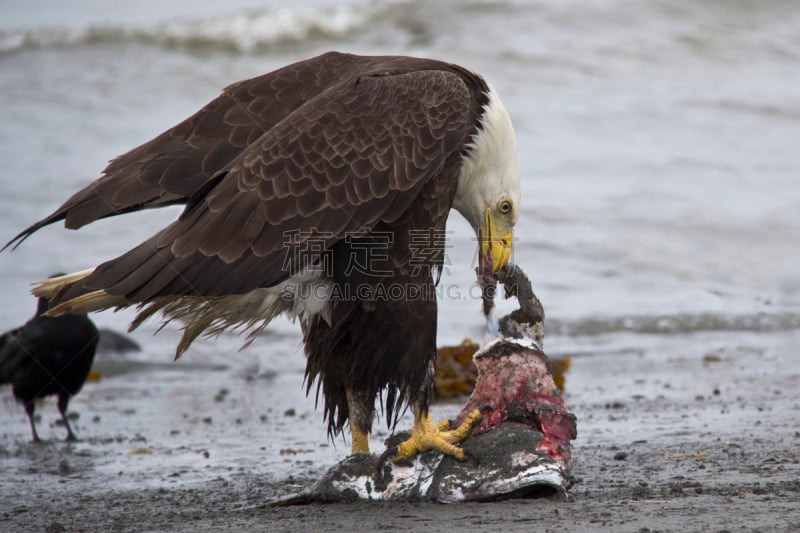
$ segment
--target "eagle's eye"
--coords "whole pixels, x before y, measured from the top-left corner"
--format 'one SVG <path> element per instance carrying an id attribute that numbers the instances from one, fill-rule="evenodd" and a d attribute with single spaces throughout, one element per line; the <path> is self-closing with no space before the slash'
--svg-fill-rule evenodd
<path id="1" fill-rule="evenodd" d="M 498 205 L 498 209 L 499 213 L 504 214 L 509 214 L 512 210 L 513 206 L 510 200 L 505 199 L 500 201 Z"/>

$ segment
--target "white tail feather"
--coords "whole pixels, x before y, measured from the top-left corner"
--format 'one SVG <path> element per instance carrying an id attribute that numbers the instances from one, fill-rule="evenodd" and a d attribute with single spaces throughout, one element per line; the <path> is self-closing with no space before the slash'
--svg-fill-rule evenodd
<path id="1" fill-rule="evenodd" d="M 97 290 L 68 300 L 48 310 L 45 314 L 47 316 L 57 316 L 65 314 L 84 314 L 89 312 L 102 310 L 114 307 L 124 306 L 127 302 L 124 297 L 116 295 L 109 294 L 103 290 Z"/>
<path id="2" fill-rule="evenodd" d="M 37 297 L 52 298 L 66 286 L 87 277 L 94 272 L 94 268 L 46 279 L 33 284 L 32 294 Z"/>

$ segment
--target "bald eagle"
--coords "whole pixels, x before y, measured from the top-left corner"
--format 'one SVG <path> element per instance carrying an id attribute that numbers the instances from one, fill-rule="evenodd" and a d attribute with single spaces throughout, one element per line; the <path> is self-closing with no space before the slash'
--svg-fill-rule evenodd
<path id="1" fill-rule="evenodd" d="M 132 328 L 156 312 L 186 324 L 176 357 L 198 336 L 240 326 L 255 335 L 278 314 L 285 313 L 299 320 L 305 342 L 307 394 L 316 383 L 331 437 L 350 425 L 353 453 L 369 453 L 368 439 L 379 398 L 390 427 L 405 406 L 411 405 L 415 418 L 411 439 L 398 448 L 395 461 L 432 448 L 462 459 L 466 456 L 456 444 L 466 437 L 479 412 L 457 429 L 434 423 L 429 414 L 436 343 L 437 313 L 435 290 L 444 262 L 444 228 L 451 207 L 461 213 L 475 230 L 485 266 L 496 271 L 508 261 L 521 199 L 515 137 L 508 113 L 493 90 L 480 76 L 457 65 L 429 59 L 395 56 L 361 56 L 331 52 L 234 84 L 188 119 L 110 162 L 100 178 L 79 191 L 47 217 L 25 229 L 6 245 L 18 244 L 43 226 L 62 220 L 72 230 L 102 218 L 148 208 L 184 203 L 180 217 L 134 249 L 95 268 L 40 282 L 33 294 L 52 299 L 51 315 L 139 306 Z"/>

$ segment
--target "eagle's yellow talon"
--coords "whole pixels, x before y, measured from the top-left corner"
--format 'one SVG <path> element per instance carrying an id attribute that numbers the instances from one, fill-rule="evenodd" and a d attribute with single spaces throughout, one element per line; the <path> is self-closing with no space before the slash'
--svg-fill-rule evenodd
<path id="1" fill-rule="evenodd" d="M 475 424 L 483 417 L 480 410 L 475 409 L 460 426 L 451 430 L 449 421 L 445 420 L 435 424 L 428 413 L 421 415 L 415 409 L 415 421 L 411 437 L 397 446 L 397 453 L 391 458 L 395 462 L 399 462 L 410 458 L 420 453 L 432 450 L 437 450 L 446 455 L 450 455 L 460 461 L 465 459 L 467 455 L 462 448 L 455 445 L 467 438 Z"/>
<path id="2" fill-rule="evenodd" d="M 482 421 L 482 412 L 478 409 L 474 409 L 465 419 L 460 426 L 448 432 L 453 440 L 449 442 L 459 442 L 465 440 L 469 435 L 473 427 Z"/>

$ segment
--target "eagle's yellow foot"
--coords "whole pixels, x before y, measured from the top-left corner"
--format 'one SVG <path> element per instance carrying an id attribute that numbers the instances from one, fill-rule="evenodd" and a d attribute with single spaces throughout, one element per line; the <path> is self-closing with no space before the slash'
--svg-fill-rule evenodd
<path id="1" fill-rule="evenodd" d="M 473 427 L 482 419 L 482 412 L 479 408 L 471 412 L 460 426 L 450 430 L 450 422 L 445 420 L 435 425 L 429 414 L 421 415 L 415 410 L 415 420 L 413 430 L 410 438 L 385 452 L 380 459 L 379 465 L 383 464 L 385 460 L 390 458 L 396 463 L 411 458 L 420 453 L 432 450 L 436 450 L 462 461 L 472 456 L 463 449 L 455 445 L 467 438 Z"/>
<path id="2" fill-rule="evenodd" d="M 374 400 L 370 397 L 368 401 L 369 408 L 364 408 L 365 400 L 362 395 L 354 394 L 350 389 L 346 389 L 346 397 L 348 405 L 349 421 L 351 433 L 351 455 L 361 454 L 370 455 L 369 442 L 370 423 L 364 423 L 365 417 L 365 412 L 370 414 Z M 368 416 L 367 420 L 371 420 Z"/>
<path id="3" fill-rule="evenodd" d="M 355 455 L 358 453 L 362 453 L 368 455 L 370 454 L 368 436 L 368 432 L 361 430 L 351 421 L 351 455 Z"/>

